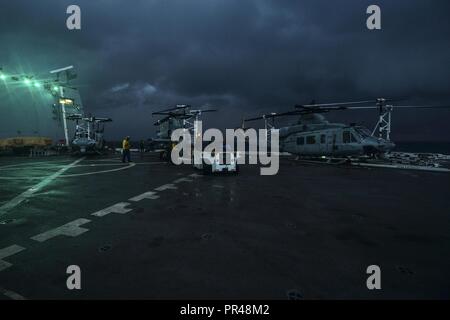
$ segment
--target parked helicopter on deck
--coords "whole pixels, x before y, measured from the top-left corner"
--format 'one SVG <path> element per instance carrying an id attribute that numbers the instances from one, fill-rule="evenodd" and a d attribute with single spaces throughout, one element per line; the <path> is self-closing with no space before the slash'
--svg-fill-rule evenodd
<path id="1" fill-rule="evenodd" d="M 195 121 L 198 121 L 203 113 L 215 112 L 215 109 L 192 109 L 192 106 L 185 104 L 180 104 L 168 109 L 157 111 L 152 113 L 153 116 L 165 116 L 157 121 L 153 124 L 158 127 L 157 137 L 149 140 L 152 149 L 160 153 L 160 158 L 166 160 L 170 159 L 170 154 L 173 147 L 174 143 L 171 139 L 171 136 L 174 130 L 182 128 L 187 129 L 192 135 L 194 131 Z"/>
<path id="2" fill-rule="evenodd" d="M 391 123 L 391 113 L 394 109 L 409 108 L 449 108 L 450 106 L 400 106 L 388 104 L 392 99 L 379 98 L 370 100 L 335 103 L 318 104 L 314 103 L 302 105 L 296 105 L 294 110 L 281 113 L 272 113 L 253 118 L 244 119 L 243 128 L 246 122 L 261 120 L 265 120 L 265 125 L 269 135 L 271 129 L 275 129 L 275 119 L 280 117 L 297 116 L 299 121 L 291 125 L 279 128 L 280 146 L 280 152 L 285 152 L 304 157 L 333 157 L 370 156 L 378 156 L 386 153 L 394 149 L 395 145 L 390 139 Z M 379 109 L 379 118 L 375 127 L 372 131 L 363 126 L 354 124 L 331 123 L 324 118 L 323 113 L 334 111 L 353 109 Z"/>
<path id="3" fill-rule="evenodd" d="M 84 117 L 80 114 L 75 114 L 66 117 L 68 120 L 72 120 L 76 122 L 76 126 L 75 131 L 74 138 L 71 143 L 73 151 L 83 153 L 91 152 L 96 153 L 102 153 L 105 146 L 104 135 L 104 123 L 113 121 L 109 118 L 89 117 Z"/>

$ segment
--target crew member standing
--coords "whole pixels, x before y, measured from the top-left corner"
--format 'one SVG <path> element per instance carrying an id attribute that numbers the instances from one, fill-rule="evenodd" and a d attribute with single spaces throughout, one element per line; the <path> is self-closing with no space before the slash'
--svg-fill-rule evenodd
<path id="1" fill-rule="evenodd" d="M 131 148 L 130 141 L 130 137 L 128 136 L 123 140 L 122 147 L 122 162 L 126 162 L 125 161 L 126 158 L 128 162 L 131 162 L 130 155 L 130 146 Z"/>
<path id="2" fill-rule="evenodd" d="M 140 143 L 140 154 L 142 158 L 145 152 L 145 144 L 144 140 L 141 140 Z"/>

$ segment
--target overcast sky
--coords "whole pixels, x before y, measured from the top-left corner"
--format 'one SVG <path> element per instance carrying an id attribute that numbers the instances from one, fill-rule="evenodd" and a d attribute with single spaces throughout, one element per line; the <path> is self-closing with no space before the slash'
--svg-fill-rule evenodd
<path id="1" fill-rule="evenodd" d="M 314 99 L 318 102 L 344 101 L 379 97 L 406 97 L 405 103 L 450 104 L 450 2 L 446 0 L 411 0 L 381 1 L 351 0 L 332 1 L 314 0 L 93 0 L 78 1 L 54 0 L 0 0 L 0 67 L 16 72 L 37 73 L 72 64 L 76 66 L 79 76 L 77 80 L 86 110 L 100 116 L 110 116 L 115 120 L 109 127 L 110 139 L 130 135 L 136 139 L 152 137 L 154 130 L 151 112 L 175 104 L 211 105 L 220 109 L 220 113 L 208 115 L 205 119 L 207 125 L 221 128 L 238 126 L 243 116 L 253 116 L 263 112 L 289 110 L 296 104 L 306 103 Z M 393 138 L 401 140 L 450 140 L 450 111 L 416 111 L 395 111 L 393 122 Z M 376 112 L 343 112 L 326 115 L 333 121 L 362 122 L 371 128 L 376 120 Z M 69 31 L 66 27 L 66 7 L 71 4 L 80 5 L 82 13 L 82 31 Z M 378 4 L 382 11 L 382 31 L 369 31 L 366 27 L 366 8 L 371 4 Z"/>

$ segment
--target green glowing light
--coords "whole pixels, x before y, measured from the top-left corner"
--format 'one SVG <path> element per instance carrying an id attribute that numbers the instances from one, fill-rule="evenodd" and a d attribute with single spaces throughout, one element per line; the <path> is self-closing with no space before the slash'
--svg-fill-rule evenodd
<path id="1" fill-rule="evenodd" d="M 0 74 L 0 78 L 1 80 L 5 80 L 6 78 L 7 77 L 3 74 Z"/>
<path id="2" fill-rule="evenodd" d="M 28 85 L 32 82 L 28 79 L 25 79 L 24 82 L 27 86 Z"/>
<path id="3" fill-rule="evenodd" d="M 35 81 L 34 86 L 38 88 L 42 86 L 41 85 L 39 82 L 36 82 Z"/>
<path id="4" fill-rule="evenodd" d="M 53 89 L 55 91 L 56 91 L 60 88 L 57 86 L 53 86 L 52 90 Z"/>

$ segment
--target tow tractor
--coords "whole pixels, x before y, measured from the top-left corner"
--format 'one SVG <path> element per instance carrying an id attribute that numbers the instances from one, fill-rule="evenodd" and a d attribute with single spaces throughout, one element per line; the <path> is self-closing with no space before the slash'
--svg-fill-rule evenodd
<path id="1" fill-rule="evenodd" d="M 194 164 L 194 168 L 201 170 L 206 175 L 218 172 L 223 173 L 233 173 L 237 174 L 239 171 L 239 166 L 237 163 L 237 157 L 235 153 L 231 149 L 229 145 L 224 145 L 222 151 L 218 152 L 207 152 L 203 151 L 201 154 L 201 158 L 202 160 L 200 164 Z"/>

